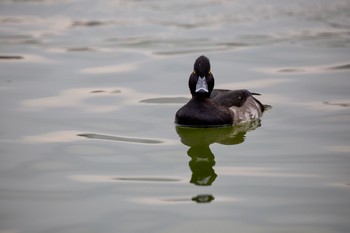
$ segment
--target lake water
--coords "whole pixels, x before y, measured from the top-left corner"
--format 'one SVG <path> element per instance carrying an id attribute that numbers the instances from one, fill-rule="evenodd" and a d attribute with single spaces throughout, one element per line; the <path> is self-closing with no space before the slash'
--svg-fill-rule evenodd
<path id="1" fill-rule="evenodd" d="M 286 232 L 349 233 L 350 227 L 350 0 L 258 0 L 236 1 L 214 0 L 195 1 L 79 0 L 2 0 L 0 6 L 0 233 L 127 232 Z M 195 59 L 203 54 L 210 58 L 217 88 L 246 89 L 260 93 L 259 100 L 272 107 L 263 115 L 262 121 L 233 127 L 213 129 L 193 129 L 178 127 L 173 124 L 175 112 L 190 98 L 187 82 Z"/>

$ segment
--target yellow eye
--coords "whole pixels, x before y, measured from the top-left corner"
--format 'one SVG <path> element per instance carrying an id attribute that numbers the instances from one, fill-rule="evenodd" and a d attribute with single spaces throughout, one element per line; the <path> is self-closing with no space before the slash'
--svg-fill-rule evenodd
<path id="1" fill-rule="evenodd" d="M 194 69 L 193 74 L 197 74 L 196 73 Z"/>

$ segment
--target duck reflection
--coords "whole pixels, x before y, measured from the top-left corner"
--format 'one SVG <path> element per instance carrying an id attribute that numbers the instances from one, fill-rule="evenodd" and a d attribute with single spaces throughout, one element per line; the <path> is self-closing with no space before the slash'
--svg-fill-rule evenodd
<path id="1" fill-rule="evenodd" d="M 213 195 L 209 194 L 202 194 L 198 195 L 192 198 L 192 201 L 194 201 L 198 203 L 209 203 L 215 199 Z"/>
<path id="2" fill-rule="evenodd" d="M 187 153 L 190 158 L 189 166 L 192 172 L 190 183 L 200 186 L 210 186 L 215 180 L 217 176 L 214 169 L 215 161 L 215 157 L 210 148 L 210 144 L 217 143 L 225 145 L 233 145 L 242 143 L 245 139 L 245 134 L 249 131 L 255 130 L 257 128 L 261 126 L 260 120 L 256 120 L 248 123 L 233 126 L 217 128 L 195 128 L 180 126 L 176 126 L 176 132 L 180 137 L 183 144 L 189 147 Z"/>

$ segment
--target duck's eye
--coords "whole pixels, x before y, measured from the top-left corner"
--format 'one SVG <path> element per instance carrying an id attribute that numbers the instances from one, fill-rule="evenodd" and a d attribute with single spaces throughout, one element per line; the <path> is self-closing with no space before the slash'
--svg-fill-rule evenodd
<path id="1" fill-rule="evenodd" d="M 237 97 L 241 100 L 242 98 L 242 96 Z"/>

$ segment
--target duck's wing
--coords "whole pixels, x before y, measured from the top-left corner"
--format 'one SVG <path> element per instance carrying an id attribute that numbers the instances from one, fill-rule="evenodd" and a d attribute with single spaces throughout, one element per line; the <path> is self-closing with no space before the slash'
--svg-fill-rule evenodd
<path id="1" fill-rule="evenodd" d="M 227 93 L 233 90 L 223 89 L 213 89 L 212 94 L 211 92 L 210 98 L 213 99 L 217 97 Z"/>
<path id="2" fill-rule="evenodd" d="M 242 107 L 245 103 L 248 98 L 249 97 L 253 98 L 255 101 L 259 106 L 262 112 L 263 110 L 264 112 L 264 107 L 262 103 L 253 96 L 254 95 L 261 95 L 258 93 L 252 93 L 247 90 L 243 89 L 239 90 L 216 89 L 214 89 L 212 93 L 210 98 L 215 102 L 220 105 L 228 108 L 233 107 Z"/>
<path id="3" fill-rule="evenodd" d="M 212 93 L 211 98 L 213 101 L 220 105 L 224 106 L 228 108 L 235 106 L 239 107 L 243 106 L 248 96 L 251 96 L 251 93 L 246 90 L 234 90 L 218 89 L 214 89 Z"/>

